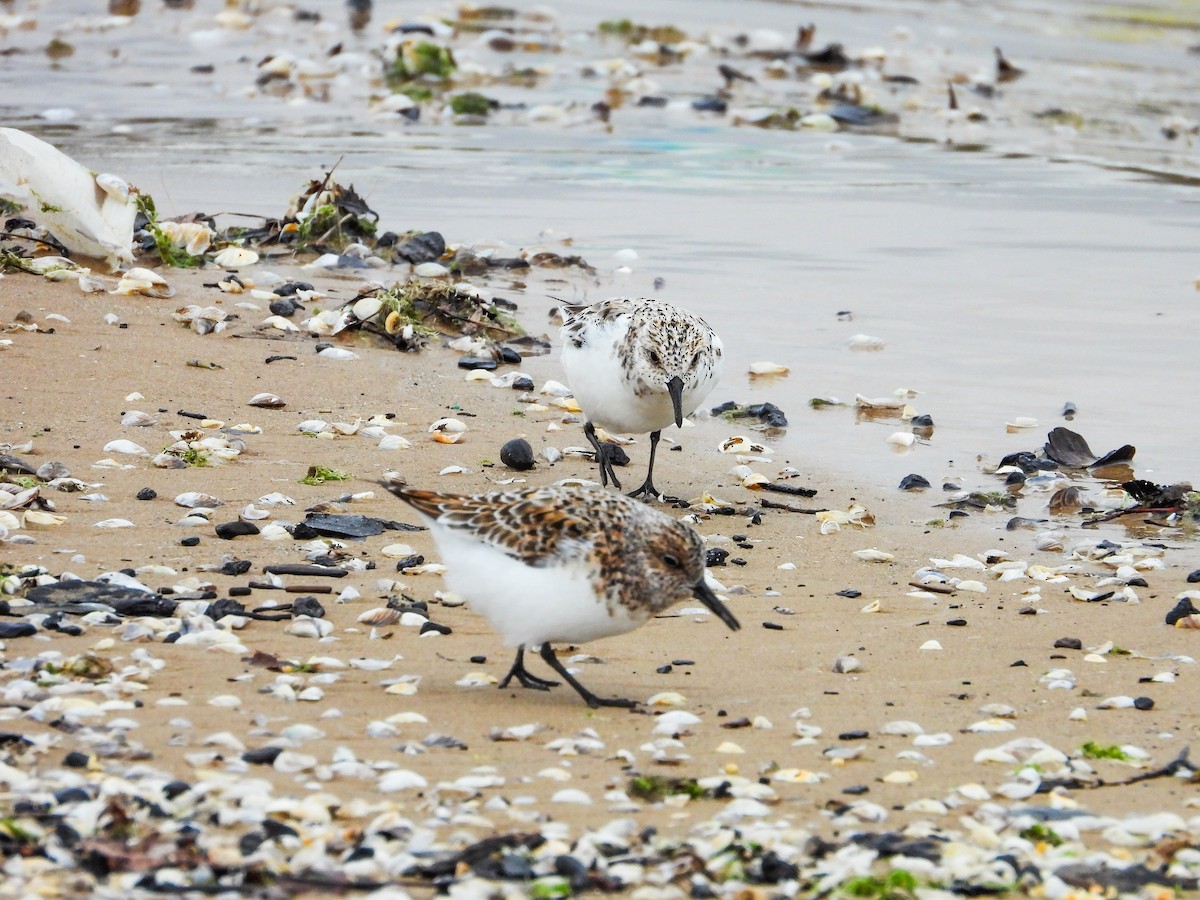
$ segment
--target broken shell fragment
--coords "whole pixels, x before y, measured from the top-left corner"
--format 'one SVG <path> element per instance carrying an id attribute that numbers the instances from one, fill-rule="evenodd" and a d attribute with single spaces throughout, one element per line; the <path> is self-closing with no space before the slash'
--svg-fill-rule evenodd
<path id="1" fill-rule="evenodd" d="M 213 259 L 214 264 L 225 269 L 236 269 L 255 265 L 259 260 L 259 255 L 254 251 L 246 248 L 234 246 L 227 246 L 216 254 Z"/>
<path id="2" fill-rule="evenodd" d="M 285 401 L 277 395 L 267 392 L 263 392 L 255 395 L 248 401 L 248 405 L 264 408 L 281 408 L 286 405 Z"/>
<path id="3" fill-rule="evenodd" d="M 788 374 L 789 370 L 788 366 L 766 361 L 752 363 L 749 368 L 749 372 L 751 376 L 780 376 Z"/>
<path id="4" fill-rule="evenodd" d="M 136 267 L 129 270 L 122 275 L 116 287 L 111 293 L 125 295 L 131 295 L 138 294 L 161 299 L 169 298 L 174 295 L 175 291 L 162 276 L 146 268 Z"/>

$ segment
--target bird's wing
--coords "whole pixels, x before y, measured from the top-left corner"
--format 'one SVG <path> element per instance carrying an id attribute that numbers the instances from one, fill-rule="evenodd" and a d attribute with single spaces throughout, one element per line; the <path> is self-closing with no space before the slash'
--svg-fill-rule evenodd
<path id="1" fill-rule="evenodd" d="M 590 552 L 594 542 L 587 523 L 576 515 L 569 500 L 560 494 L 539 489 L 482 495 L 456 495 L 408 488 L 384 482 L 392 492 L 439 525 L 460 531 L 529 565 L 538 566 L 556 565 L 585 556 Z"/>

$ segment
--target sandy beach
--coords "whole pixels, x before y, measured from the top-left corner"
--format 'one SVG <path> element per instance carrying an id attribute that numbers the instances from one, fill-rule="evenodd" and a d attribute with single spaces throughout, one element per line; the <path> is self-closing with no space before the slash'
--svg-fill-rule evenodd
<path id="1" fill-rule="evenodd" d="M 5 625 L 33 624 L 34 633 L 0 639 L 0 897 L 141 895 L 558 897 L 600 890 L 642 898 L 812 896 L 1173 896 L 1198 889 L 1200 814 L 1188 750 L 1200 728 L 1192 687 L 1200 630 L 1166 624 L 1197 566 L 1193 512 L 1142 513 L 1089 523 L 1135 501 L 1119 485 L 1134 476 L 1161 485 L 1190 478 L 1190 399 L 1169 367 L 1134 364 L 1132 346 L 1182 361 L 1195 320 L 1188 153 L 1170 157 L 1151 185 L 1108 168 L 1143 164 L 1146 145 L 1108 148 L 1085 129 L 1073 137 L 1109 163 L 1057 166 L 1002 150 L 1025 131 L 989 131 L 996 156 L 945 153 L 897 136 L 845 134 L 785 150 L 757 128 L 742 140 L 680 118 L 638 136 L 602 132 L 574 99 L 559 105 L 595 130 L 563 154 L 546 126 L 515 121 L 456 131 L 450 117 L 401 134 L 365 126 L 345 165 L 389 228 L 438 224 L 452 248 L 581 255 L 590 267 L 498 269 L 463 279 L 485 298 L 515 302 L 519 325 L 551 348 L 493 373 L 527 373 L 532 392 L 470 379 L 445 335 L 410 353 L 352 328 L 330 338 L 262 326 L 271 300 L 221 289 L 222 268 L 177 269 L 140 255 L 172 288 L 170 298 L 93 292 L 8 267 L 0 292 L 0 451 L 33 468 L 58 461 L 82 484 L 69 493 L 18 471 L 5 476 L 39 497 L 12 509 L 0 541 Z M 660 446 L 656 483 L 689 505 L 659 504 L 729 556 L 711 571 L 743 629 L 734 634 L 689 602 L 628 635 L 558 651 L 595 693 L 644 701 L 636 711 L 589 710 L 572 691 L 496 690 L 513 652 L 468 608 L 446 598 L 429 532 L 396 530 L 340 540 L 284 531 L 321 512 L 416 526 L 419 517 L 378 485 L 388 471 L 415 486 L 460 493 L 598 477 L 581 426 L 542 386 L 561 381 L 556 304 L 654 292 L 702 312 L 726 336 L 731 366 L 707 404 L 776 402 L 790 427 L 768 432 L 702 411 Z M 292 189 L 331 166 L 339 142 L 267 91 L 229 101 L 280 117 L 258 135 L 208 134 L 227 153 L 185 174 L 176 151 L 196 133 L 164 118 L 147 139 L 83 154 L 112 123 L 15 122 L 94 165 L 115 160 L 169 211 L 279 213 Z M 238 276 L 265 289 L 296 279 L 317 291 L 294 322 L 358 296 L 366 284 L 420 281 L 409 264 L 330 270 L 278 247 Z M 173 615 L 123 617 L 30 603 L 36 585 L 123 572 L 177 607 Z M 1121 471 L 995 469 L 1008 453 L 1039 453 L 1053 427 L 1075 428 L 1099 455 L 1131 442 L 1138 453 Z M 151 460 L 191 430 L 239 448 L 226 462 L 162 469 Z M 1043 41 L 1018 4 L 1000 27 L 1025 65 Z M 269 576 L 265 567 L 305 564 L 316 555 L 340 564 L 341 577 Z M 500 446 L 518 436 L 531 442 L 538 466 L 518 473 L 500 463 Z M 192 304 L 225 312 L 224 329 L 202 335 L 174 315 Z M 914 410 L 855 411 L 854 393 L 877 397 L 904 386 Z M 901 454 L 885 439 L 914 432 L 908 413 L 932 413 L 937 426 Z M 282 19 L 262 11 L 236 42 L 279 40 Z M 263 148 L 293 133 L 314 143 L 278 167 Z M 505 165 L 525 152 L 548 188 L 534 191 Z M 443 416 L 467 425 L 459 443 L 437 443 L 428 429 Z M 748 489 L 743 468 L 814 496 Z M 464 167 L 461 197 L 446 181 L 468 148 L 494 164 Z M 638 435 L 622 478 L 640 481 L 649 441 Z M 193 492 L 216 498 L 206 520 L 175 500 Z M 254 615 L 209 619 L 209 603 L 231 599 Z M 791 367 L 781 377 L 752 378 L 748 365 L 770 359 Z M 838 10 L 830 27 L 868 32 L 875 23 Z M 717 449 L 736 434 L 767 447 L 741 456 Z M 248 518 L 260 532 L 222 539 L 220 526 Z M 346 480 L 302 484 L 312 466 L 346 473 Z M 401 621 L 361 619 L 389 603 L 410 610 Z M 293 618 L 291 604 L 306 596 L 322 607 L 320 616 Z M 397 559 L 418 554 L 435 570 L 397 572 Z M 862 333 L 884 335 L 878 353 L 850 349 Z M 388 168 L 397 141 L 410 153 L 412 170 Z M 726 12 L 706 3 L 695 14 L 708 28 Z M 910 472 L 928 477 L 925 491 L 896 488 Z M 903 127 L 933 129 L 911 103 Z M 248 405 L 264 391 L 283 399 L 278 409 Z M 318 355 L 322 340 L 358 358 Z M 1147 47 L 1110 40 L 1121 58 Z"/>

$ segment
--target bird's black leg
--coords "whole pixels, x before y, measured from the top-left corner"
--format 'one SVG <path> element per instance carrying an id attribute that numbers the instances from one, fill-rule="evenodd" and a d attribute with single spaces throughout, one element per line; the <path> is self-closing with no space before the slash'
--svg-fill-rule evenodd
<path id="1" fill-rule="evenodd" d="M 588 690 L 573 676 L 566 669 L 558 659 L 549 643 L 542 643 L 540 654 L 547 664 L 559 674 L 570 686 L 574 688 L 590 708 L 607 707 L 632 708 L 637 706 L 637 702 L 620 698 L 599 698 Z"/>
<path id="2" fill-rule="evenodd" d="M 524 688 L 534 689 L 546 691 L 559 684 L 559 682 L 541 678 L 532 674 L 524 666 L 524 645 L 519 645 L 514 662 L 508 673 L 498 685 L 500 689 L 506 688 L 514 676 Z"/>
<path id="3" fill-rule="evenodd" d="M 597 461 L 600 467 L 601 482 L 602 486 L 606 486 L 610 480 L 617 489 L 621 487 L 605 448 L 599 440 L 596 434 L 594 424 L 590 421 L 586 421 L 584 428 L 584 433 L 595 452 Z"/>
<path id="4" fill-rule="evenodd" d="M 652 476 L 656 450 L 661 436 L 661 430 L 650 433 L 650 447 L 649 466 L 646 479 L 640 487 L 631 492 L 628 496 L 633 497 L 640 497 L 645 496 L 658 498 L 662 496 L 653 485 Z"/>

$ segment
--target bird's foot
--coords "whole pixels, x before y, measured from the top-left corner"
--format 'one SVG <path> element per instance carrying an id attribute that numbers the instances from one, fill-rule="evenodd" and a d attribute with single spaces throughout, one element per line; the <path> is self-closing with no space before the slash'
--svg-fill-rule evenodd
<path id="1" fill-rule="evenodd" d="M 508 672 L 498 685 L 500 689 L 506 688 L 515 677 L 521 686 L 528 689 L 547 691 L 552 687 L 557 686 L 560 682 L 542 678 L 529 672 L 523 663 L 524 649 L 522 646 L 518 651 L 513 663 Z"/>

